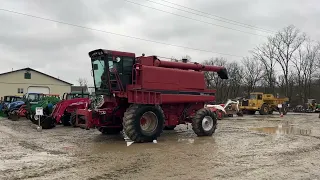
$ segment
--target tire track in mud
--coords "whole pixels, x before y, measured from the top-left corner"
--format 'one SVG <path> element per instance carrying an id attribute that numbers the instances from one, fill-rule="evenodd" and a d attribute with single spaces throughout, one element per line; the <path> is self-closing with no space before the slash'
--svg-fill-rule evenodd
<path id="1" fill-rule="evenodd" d="M 44 152 L 48 152 L 49 154 L 58 155 L 66 154 L 68 153 L 60 151 L 54 150 L 52 150 L 46 149 L 33 143 L 28 143 L 30 142 L 24 141 L 23 140 L 19 142 L 19 145 L 24 148 L 27 149 L 34 150 L 32 151 Z"/>
<path id="2" fill-rule="evenodd" d="M 25 140 L 22 139 L 26 137 L 25 136 L 21 136 L 17 133 L 19 132 L 12 132 L 12 130 L 7 127 L 6 128 L 6 129 L 2 126 L 0 130 L 0 132 L 1 132 L 9 136 L 12 142 L 12 139 L 16 140 L 20 146 L 26 149 L 29 149 L 33 151 L 42 152 L 47 152 L 54 155 L 68 154 L 66 153 L 61 151 L 53 150 L 46 149 L 42 147 L 37 145 L 34 143 L 28 142 Z M 29 138 L 28 140 L 30 140 Z"/>
<path id="3" fill-rule="evenodd" d="M 24 175 L 20 177 L 12 177 L 7 180 L 22 180 L 30 178 L 34 178 L 46 176 L 46 175 L 58 172 L 62 170 L 69 169 L 75 167 L 76 164 L 70 164 L 66 165 L 62 165 L 57 167 L 45 169 L 47 167 L 37 168 L 38 172 L 34 172 L 33 170 L 33 173 L 27 174 L 27 172 L 24 172 L 25 175 Z M 29 170 L 33 169 L 35 168 L 29 168 Z M 25 171 L 27 169 L 21 169 Z"/>
<path id="4" fill-rule="evenodd" d="M 100 174 L 93 177 L 87 178 L 87 180 L 92 180 L 111 179 L 109 180 L 117 179 L 121 179 L 121 177 L 122 177 L 129 174 L 132 175 L 139 173 L 140 173 L 142 169 L 144 170 L 150 167 L 149 164 L 149 163 L 153 161 L 149 161 L 150 159 L 150 155 L 148 155 L 140 153 L 139 157 L 134 161 L 124 166 L 114 169 L 109 172 Z"/>

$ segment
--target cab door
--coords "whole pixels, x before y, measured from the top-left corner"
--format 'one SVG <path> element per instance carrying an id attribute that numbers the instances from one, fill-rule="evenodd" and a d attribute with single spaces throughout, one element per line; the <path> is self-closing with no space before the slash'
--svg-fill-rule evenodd
<path id="1" fill-rule="evenodd" d="M 263 98 L 263 94 L 258 94 L 257 97 L 257 105 L 260 109 L 263 103 L 264 103 Z"/>

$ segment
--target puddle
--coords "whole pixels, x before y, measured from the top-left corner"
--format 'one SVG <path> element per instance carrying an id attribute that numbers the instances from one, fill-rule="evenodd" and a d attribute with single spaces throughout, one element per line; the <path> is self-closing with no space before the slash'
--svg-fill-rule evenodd
<path id="1" fill-rule="evenodd" d="M 250 128 L 250 130 L 252 130 L 264 133 L 273 134 L 287 134 L 304 135 L 309 135 L 311 134 L 311 130 L 302 129 L 295 127 L 291 125 L 280 125 L 276 127 L 268 127 L 254 128 Z"/>

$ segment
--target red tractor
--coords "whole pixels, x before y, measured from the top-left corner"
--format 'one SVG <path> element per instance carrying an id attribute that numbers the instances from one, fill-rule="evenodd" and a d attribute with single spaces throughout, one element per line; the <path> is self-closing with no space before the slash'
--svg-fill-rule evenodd
<path id="1" fill-rule="evenodd" d="M 64 93 L 63 96 L 63 100 L 59 101 L 54 107 L 52 112 L 50 116 L 46 117 L 42 120 L 41 121 L 41 126 L 45 129 L 49 129 L 55 127 L 56 124 L 63 124 L 64 126 L 68 126 L 72 125 L 75 126 L 75 117 L 76 109 L 80 108 L 82 109 L 86 107 L 86 104 L 88 104 L 90 99 L 89 98 L 89 93 L 77 92 L 73 92 L 69 93 Z"/>
<path id="2" fill-rule="evenodd" d="M 134 53 L 97 49 L 88 53 L 91 59 L 95 88 L 95 93 L 103 97 L 97 102 L 92 101 L 88 107 L 84 109 L 78 109 L 76 121 L 79 126 L 86 129 L 95 128 L 105 134 L 114 134 L 118 133 L 122 130 L 129 138 L 135 142 L 150 142 L 159 137 L 165 127 L 174 127 L 180 124 L 192 123 L 194 132 L 199 136 L 210 136 L 215 132 L 217 125 L 216 114 L 203 106 L 207 103 L 215 100 L 215 90 L 210 90 L 206 88 L 204 76 L 204 71 L 217 72 L 221 79 L 228 79 L 227 71 L 224 67 L 214 66 L 207 66 L 196 63 L 161 61 L 155 56 L 147 56 L 135 57 Z"/>

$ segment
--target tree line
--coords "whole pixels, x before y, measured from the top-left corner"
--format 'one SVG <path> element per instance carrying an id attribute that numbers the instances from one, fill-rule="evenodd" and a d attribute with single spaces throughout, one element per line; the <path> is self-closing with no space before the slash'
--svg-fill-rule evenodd
<path id="1" fill-rule="evenodd" d="M 250 51 L 248 56 L 238 61 L 230 62 L 226 59 L 221 57 L 212 58 L 203 63 L 207 65 L 211 65 L 226 66 L 229 76 L 229 80 L 221 80 L 216 73 L 209 72 L 205 72 L 206 83 L 209 88 L 213 88 L 217 90 L 216 97 L 218 102 L 222 102 L 229 98 L 243 97 L 247 97 L 249 93 L 255 91 L 274 94 L 289 98 L 292 105 L 304 104 L 309 99 L 316 99 L 320 100 L 320 94 L 318 91 L 320 88 L 320 78 L 319 74 L 320 58 L 320 43 L 313 40 L 305 33 L 292 25 L 281 30 L 274 35 L 267 38 L 266 42 L 256 47 Z"/>

